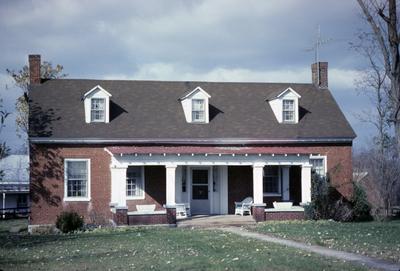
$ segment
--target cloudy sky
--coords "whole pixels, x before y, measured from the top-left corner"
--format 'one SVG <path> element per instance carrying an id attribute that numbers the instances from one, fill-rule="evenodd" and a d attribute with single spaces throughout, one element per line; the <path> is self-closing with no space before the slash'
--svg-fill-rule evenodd
<path id="1" fill-rule="evenodd" d="M 27 55 L 31 53 L 42 54 L 42 60 L 63 65 L 69 78 L 127 79 L 178 80 L 245 81 L 270 82 L 311 82 L 310 64 L 314 61 L 314 53 L 307 50 L 313 46 L 319 24 L 323 38 L 330 40 L 321 50 L 320 60 L 329 62 L 329 86 L 334 96 L 358 135 L 355 144 L 356 148 L 364 146 L 373 134 L 373 128 L 360 121 L 357 116 L 370 106 L 368 99 L 357 94 L 354 83 L 358 73 L 367 65 L 349 46 L 356 33 L 365 27 L 355 0 L 284 0 L 223 0 L 115 1 L 101 0 L 13 1 L 0 1 L 0 34 L 2 38 L 0 45 L 0 94 L 7 109 L 14 112 L 15 99 L 20 94 L 6 74 L 6 68 L 18 69 L 27 63 Z M 0 136 L 5 139 L 16 150 L 22 141 L 15 134 L 15 112 L 9 119 Z"/>

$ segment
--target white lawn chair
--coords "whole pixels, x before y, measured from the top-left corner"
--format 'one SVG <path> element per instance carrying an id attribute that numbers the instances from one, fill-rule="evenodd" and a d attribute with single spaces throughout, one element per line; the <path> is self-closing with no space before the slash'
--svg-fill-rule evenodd
<path id="1" fill-rule="evenodd" d="M 182 203 L 180 203 L 175 205 L 176 207 L 176 217 L 179 218 L 186 218 L 191 215 L 187 213 L 190 209 L 189 210 L 188 204 Z"/>
<path id="2" fill-rule="evenodd" d="M 253 201 L 252 197 L 248 197 L 243 200 L 244 201 L 239 202 L 235 202 L 235 215 L 240 215 L 242 216 L 247 213 L 250 215 L 251 215 L 251 208 Z"/>

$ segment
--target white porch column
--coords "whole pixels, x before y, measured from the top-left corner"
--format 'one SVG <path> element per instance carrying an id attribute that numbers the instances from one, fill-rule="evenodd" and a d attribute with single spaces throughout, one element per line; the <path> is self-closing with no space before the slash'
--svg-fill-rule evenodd
<path id="1" fill-rule="evenodd" d="M 253 192 L 254 204 L 263 204 L 263 172 L 265 164 L 263 163 L 257 163 L 253 164 Z"/>
<path id="2" fill-rule="evenodd" d="M 111 170 L 111 203 L 113 204 L 117 204 L 116 208 L 117 207 L 126 207 L 126 177 L 127 167 L 112 167 Z"/>
<path id="3" fill-rule="evenodd" d="M 308 164 L 304 164 L 306 165 L 302 165 L 301 174 L 301 203 L 304 204 L 311 202 L 311 171 L 312 165 Z"/>
<path id="4" fill-rule="evenodd" d="M 5 212 L 7 211 L 4 210 L 6 207 L 5 201 L 6 203 L 5 198 L 6 200 L 6 194 L 4 191 L 2 194 L 3 198 L 2 196 L 3 200 L 2 202 L 3 214 L 3 220 L 5 217 Z"/>
<path id="5" fill-rule="evenodd" d="M 173 164 L 170 164 L 165 166 L 166 168 L 166 205 L 168 206 L 172 206 L 176 204 L 175 199 L 175 178 L 176 170 L 177 166 Z"/>
<path id="6" fill-rule="evenodd" d="M 282 197 L 283 201 L 289 201 L 290 199 L 290 195 L 289 178 L 289 173 L 290 167 L 288 166 L 283 166 L 282 169 Z"/>

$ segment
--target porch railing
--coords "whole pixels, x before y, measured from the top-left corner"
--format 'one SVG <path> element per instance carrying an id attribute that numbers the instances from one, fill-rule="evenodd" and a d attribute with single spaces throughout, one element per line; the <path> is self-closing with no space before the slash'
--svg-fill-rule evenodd
<path id="1" fill-rule="evenodd" d="M 0 219 L 5 219 L 18 218 L 27 217 L 30 213 L 30 208 L 28 207 L 18 207 L 14 208 L 4 208 L 0 209 Z"/>

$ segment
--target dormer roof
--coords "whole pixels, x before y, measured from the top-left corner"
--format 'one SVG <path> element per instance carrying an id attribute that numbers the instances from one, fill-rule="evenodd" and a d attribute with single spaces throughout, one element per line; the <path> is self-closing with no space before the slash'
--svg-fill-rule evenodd
<path id="1" fill-rule="evenodd" d="M 293 88 L 289 87 L 284 90 L 285 91 L 278 90 L 274 91 L 274 92 L 269 94 L 269 96 L 265 99 L 268 101 L 274 100 L 275 99 L 280 98 L 284 96 L 288 93 L 290 93 L 294 94 L 297 98 L 301 98 L 301 95 L 294 90 Z"/>
<path id="2" fill-rule="evenodd" d="M 186 92 L 187 93 L 183 93 L 185 94 L 178 99 L 181 101 L 190 97 L 198 92 L 200 92 L 206 96 L 204 97 L 211 98 L 211 96 L 204 90 L 200 87 L 199 86 L 194 89 Z"/>
<path id="3" fill-rule="evenodd" d="M 102 92 L 109 97 L 113 96 L 107 91 L 99 85 L 98 85 L 94 87 L 88 91 L 83 95 L 83 99 L 87 98 L 90 95 L 96 92 L 96 91 L 100 91 Z"/>

